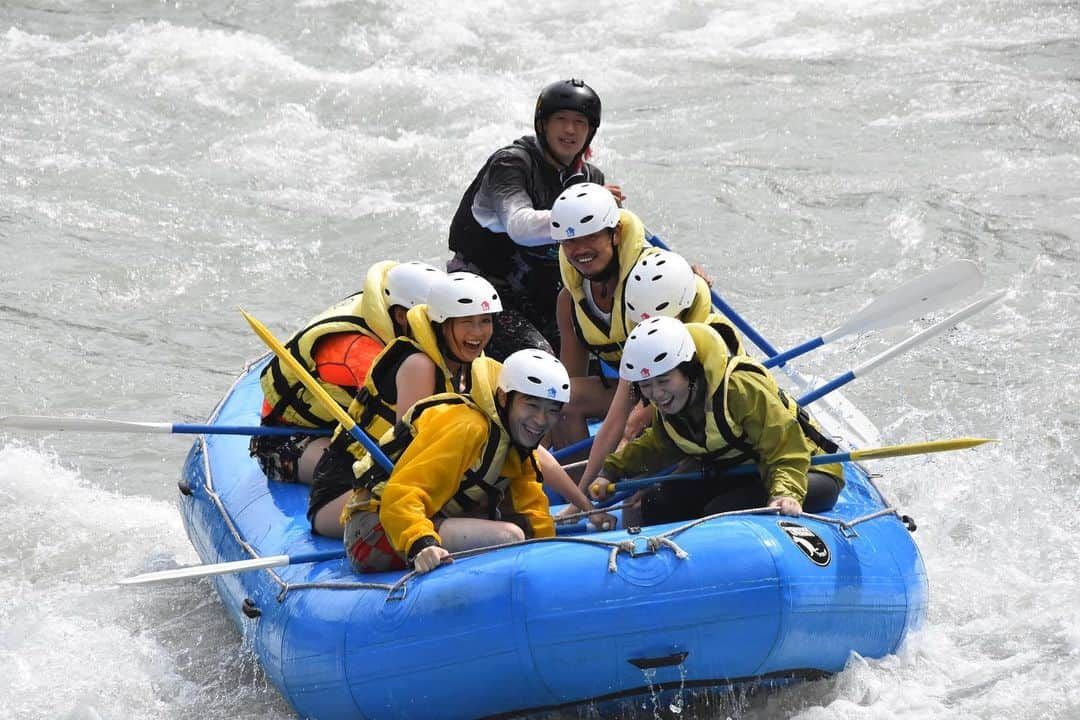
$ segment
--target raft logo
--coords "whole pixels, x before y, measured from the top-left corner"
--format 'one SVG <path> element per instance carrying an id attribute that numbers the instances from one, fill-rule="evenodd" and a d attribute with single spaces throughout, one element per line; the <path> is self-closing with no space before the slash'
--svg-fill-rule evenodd
<path id="1" fill-rule="evenodd" d="M 825 542 L 811 530 L 799 524 L 789 521 L 781 521 L 777 524 L 789 537 L 796 546 L 815 564 L 823 567 L 828 565 L 831 560 L 831 554 Z"/>

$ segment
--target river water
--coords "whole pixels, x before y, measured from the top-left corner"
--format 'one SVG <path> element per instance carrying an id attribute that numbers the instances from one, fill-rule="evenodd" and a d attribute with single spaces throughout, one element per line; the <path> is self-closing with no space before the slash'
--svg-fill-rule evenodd
<path id="1" fill-rule="evenodd" d="M 0 414 L 85 415 L 143 421 L 192 422 L 205 417 L 243 364 L 264 349 L 236 311 L 241 305 L 281 335 L 357 286 L 368 264 L 385 258 L 446 260 L 446 229 L 461 193 L 489 152 L 529 130 L 535 92 L 553 79 L 584 76 L 605 101 L 595 158 L 651 229 L 710 271 L 721 294 L 780 347 L 831 329 L 874 296 L 956 257 L 973 259 L 1004 300 L 943 337 L 888 363 L 844 390 L 891 444 L 974 434 L 1001 442 L 961 453 L 878 462 L 881 488 L 915 520 L 932 587 L 928 622 L 894 657 L 861 659 L 833 678 L 718 706 L 715 718 L 1072 718 L 1080 716 L 1080 544 L 1072 527 L 1080 498 L 1077 355 L 1080 350 L 1080 12 L 1077 2 L 897 0 L 551 1 L 535 7 L 491 1 L 235 0 L 228 2 L 5 0 L 0 6 Z M 189 436 L 0 433 L 0 569 L 0 707 L 13 718 L 289 718 L 289 708 L 264 678 L 206 581 L 123 590 L 113 580 L 159 564 L 196 562 L 175 510 L 176 484 Z M 822 378 L 836 375 L 945 314 L 819 350 L 798 366 Z"/>

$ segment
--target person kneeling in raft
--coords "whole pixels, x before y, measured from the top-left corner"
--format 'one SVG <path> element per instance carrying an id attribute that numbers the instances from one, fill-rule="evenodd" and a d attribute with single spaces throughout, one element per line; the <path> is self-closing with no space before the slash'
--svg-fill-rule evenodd
<path id="1" fill-rule="evenodd" d="M 806 411 L 789 398 L 760 364 L 743 356 L 731 356 L 722 336 L 709 325 L 694 323 L 684 324 L 675 318 L 655 317 L 640 324 L 630 333 L 623 351 L 619 375 L 654 407 L 653 424 L 639 437 L 606 458 L 598 479 L 590 488 L 595 498 L 607 496 L 609 484 L 625 477 L 656 473 L 686 458 L 697 459 L 715 476 L 744 463 L 756 463 L 758 474 L 708 480 L 672 480 L 646 492 L 641 505 L 642 525 L 677 521 L 734 510 L 771 506 L 788 515 L 826 510 L 834 505 L 844 482 L 841 464 L 810 466 L 812 455 L 835 452 L 837 446 L 820 432 Z"/>
<path id="2" fill-rule="evenodd" d="M 354 569 L 363 573 L 405 569 L 410 564 L 421 574 L 449 561 L 451 552 L 521 541 L 529 537 L 552 537 L 555 533 L 547 498 L 542 489 L 536 451 L 541 440 L 558 420 L 563 406 L 570 399 L 570 382 L 566 370 L 556 358 L 541 350 L 527 349 L 512 353 L 503 364 L 483 356 L 473 362 L 478 364 L 469 394 L 443 393 L 418 401 L 398 424 L 381 438 L 380 446 L 396 463 L 390 475 L 368 456 L 357 464 L 357 486 L 342 512 L 346 551 Z"/>

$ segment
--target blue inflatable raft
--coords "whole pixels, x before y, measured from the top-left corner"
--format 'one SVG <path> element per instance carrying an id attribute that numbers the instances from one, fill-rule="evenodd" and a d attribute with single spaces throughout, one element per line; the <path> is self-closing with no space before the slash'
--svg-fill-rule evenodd
<path id="1" fill-rule="evenodd" d="M 841 671 L 852 653 L 874 658 L 893 653 L 926 613 L 926 571 L 908 529 L 857 464 L 845 464 L 847 484 L 834 511 L 813 518 L 755 514 L 730 515 L 694 522 L 560 537 L 471 555 L 420 578 L 402 573 L 358 576 L 339 558 L 213 577 L 224 606 L 252 644 L 269 678 L 302 718 L 466 718 L 513 717 L 564 708 L 644 700 L 648 716 L 657 702 L 692 702 L 694 694 L 749 683 L 779 684 Z M 248 453 L 246 436 L 201 435 L 187 457 L 180 486 L 183 519 L 194 547 L 205 563 L 341 551 L 341 543 L 311 535 L 306 517 L 307 487 L 268 482 Z M 219 425 L 257 425 L 262 398 L 256 363 L 241 376 L 208 420 Z M 817 417 L 832 433 L 849 423 L 827 417 L 816 404 Z"/>

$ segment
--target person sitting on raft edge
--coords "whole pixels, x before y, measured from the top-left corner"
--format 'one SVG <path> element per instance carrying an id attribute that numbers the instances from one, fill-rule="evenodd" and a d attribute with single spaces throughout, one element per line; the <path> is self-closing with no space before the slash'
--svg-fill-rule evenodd
<path id="1" fill-rule="evenodd" d="M 536 448 L 558 419 L 563 405 L 570 397 L 570 380 L 561 363 L 547 352 L 531 349 L 515 352 L 502 365 L 486 357 L 474 361 L 474 381 L 469 394 L 446 393 L 435 395 L 415 404 L 395 427 L 380 439 L 380 446 L 396 464 L 389 474 L 368 456 L 357 465 L 358 486 L 342 510 L 345 548 L 354 570 L 364 573 L 406 569 L 410 565 L 423 574 L 450 560 L 451 552 L 554 536 L 554 525 L 541 484 Z"/>
<path id="2" fill-rule="evenodd" d="M 584 181 L 605 185 L 604 173 L 587 161 L 601 120 L 601 103 L 598 94 L 580 79 L 553 82 L 542 89 L 536 101 L 533 116 L 535 136 L 525 136 L 491 154 L 463 195 L 449 228 L 449 249 L 455 253 L 447 265 L 448 271 L 466 270 L 481 275 L 494 285 L 505 303 L 504 311 L 499 317 L 487 355 L 501 361 L 516 350 L 532 346 L 552 353 L 558 346 L 558 331 L 555 319 L 555 300 L 560 288 L 557 247 L 549 235 L 549 212 L 557 196 L 567 187 Z M 625 200 L 620 186 L 610 184 L 605 186 L 618 202 Z"/>
<path id="3" fill-rule="evenodd" d="M 655 317 L 640 324 L 630 333 L 623 351 L 619 374 L 654 406 L 654 422 L 642 435 L 606 458 L 599 477 L 590 489 L 594 497 L 604 498 L 610 484 L 622 478 L 655 473 L 686 459 L 698 459 L 710 473 L 719 477 L 725 471 L 750 462 L 757 466 L 756 474 L 665 482 L 645 493 L 642 500 L 640 524 L 649 525 L 695 518 L 722 512 L 768 506 L 788 515 L 827 510 L 834 505 L 843 486 L 843 468 L 837 463 L 811 467 L 811 456 L 836 451 L 836 445 L 822 434 L 806 412 L 791 399 L 760 364 L 744 356 L 730 356 L 724 338 L 708 324 L 684 324 L 675 318 Z"/>

